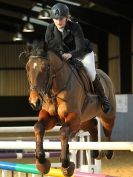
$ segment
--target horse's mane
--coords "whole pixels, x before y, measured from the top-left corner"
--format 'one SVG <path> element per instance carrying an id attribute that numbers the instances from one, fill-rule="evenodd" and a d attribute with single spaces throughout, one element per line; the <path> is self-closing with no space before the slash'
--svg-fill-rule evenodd
<path id="1" fill-rule="evenodd" d="M 31 57 L 35 58 L 33 57 L 39 57 L 45 59 L 47 59 L 48 61 L 49 57 L 48 58 L 49 54 L 52 55 L 52 53 L 56 55 L 60 60 L 65 61 L 62 58 L 61 54 L 58 52 L 52 49 L 49 49 L 47 45 L 44 41 L 34 41 L 33 43 L 29 43 L 27 46 L 27 51 L 21 52 L 19 56 L 19 59 L 23 58 L 22 57 L 26 59 L 30 57 L 33 58 Z M 84 67 L 83 66 L 82 62 L 76 59 L 71 59 L 73 60 L 69 60 L 69 61 L 65 63 L 73 65 L 76 68 Z"/>
<path id="2" fill-rule="evenodd" d="M 30 54 L 30 56 L 39 56 L 45 58 L 43 57 L 47 57 L 47 53 L 48 49 L 46 43 L 42 41 L 41 42 L 37 41 L 34 41 L 29 47 L 28 49 Z"/>
<path id="3" fill-rule="evenodd" d="M 30 50 L 29 53 L 30 51 L 30 56 L 39 56 L 47 59 L 47 55 L 50 51 L 51 54 L 51 52 L 58 56 L 61 60 L 62 58 L 59 52 L 52 50 L 54 49 L 49 49 L 46 43 L 41 41 L 42 42 L 34 41 L 32 44 L 31 48 L 30 46 Z"/>

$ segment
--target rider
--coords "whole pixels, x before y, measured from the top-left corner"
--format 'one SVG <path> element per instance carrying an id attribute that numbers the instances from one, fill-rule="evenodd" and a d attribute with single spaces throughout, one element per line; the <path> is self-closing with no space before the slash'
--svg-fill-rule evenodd
<path id="1" fill-rule="evenodd" d="M 99 97 L 101 102 L 103 111 L 106 113 L 110 110 L 111 106 L 109 101 L 107 97 L 105 96 L 103 87 L 102 86 L 100 82 L 100 80 L 97 74 L 96 75 L 94 54 L 92 50 L 89 46 L 87 48 L 84 36 L 81 28 L 79 24 L 75 22 L 72 22 L 70 19 L 69 9 L 67 5 L 61 3 L 57 3 L 52 7 L 51 12 L 51 19 L 52 17 L 54 23 L 50 24 L 47 28 L 45 36 L 45 42 L 47 43 L 48 47 L 48 48 L 60 53 L 61 54 L 63 59 L 67 61 L 68 60 L 74 58 L 83 58 L 82 62 L 88 73 L 93 84 L 95 91 Z"/>

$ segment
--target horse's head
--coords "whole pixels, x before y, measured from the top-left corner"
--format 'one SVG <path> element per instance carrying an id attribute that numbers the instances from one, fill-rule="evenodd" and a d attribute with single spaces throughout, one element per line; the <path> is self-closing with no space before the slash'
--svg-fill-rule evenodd
<path id="1" fill-rule="evenodd" d="M 26 65 L 26 69 L 28 80 L 30 87 L 30 91 L 29 102 L 33 109 L 38 110 L 41 108 L 42 104 L 42 93 L 45 93 L 47 88 L 46 88 L 48 83 L 50 67 L 49 65 L 49 61 L 46 55 L 46 54 L 43 49 L 37 48 L 39 49 L 35 49 L 37 50 L 30 53 L 29 59 Z"/>

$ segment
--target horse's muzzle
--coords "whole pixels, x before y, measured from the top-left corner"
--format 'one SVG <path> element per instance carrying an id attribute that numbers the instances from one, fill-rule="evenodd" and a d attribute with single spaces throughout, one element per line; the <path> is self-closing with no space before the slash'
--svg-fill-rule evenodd
<path id="1" fill-rule="evenodd" d="M 30 102 L 30 104 L 33 110 L 40 110 L 42 106 L 42 100 L 38 98 L 36 102 Z"/>

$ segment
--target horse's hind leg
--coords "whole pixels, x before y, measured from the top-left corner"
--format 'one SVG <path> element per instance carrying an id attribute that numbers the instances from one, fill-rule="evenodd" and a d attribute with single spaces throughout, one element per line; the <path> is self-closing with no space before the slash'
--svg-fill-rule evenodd
<path id="1" fill-rule="evenodd" d="M 97 127 L 98 123 L 96 119 L 94 118 L 89 120 L 88 120 L 85 122 L 81 124 L 81 129 L 85 131 L 89 131 L 91 137 L 91 141 L 96 142 L 98 141 L 98 128 Z M 99 151 L 97 150 L 92 150 L 91 153 L 92 158 L 98 158 L 99 154 Z"/>
<path id="2" fill-rule="evenodd" d="M 112 131 L 114 124 L 115 116 L 110 118 L 106 117 L 108 118 L 104 117 L 105 118 L 101 117 L 100 120 L 102 124 L 103 128 L 103 129 L 105 136 L 105 141 L 109 142 L 110 140 L 111 142 L 111 137 Z M 113 151 L 111 150 L 106 150 L 105 153 L 105 157 L 106 155 L 107 159 L 111 159 L 113 155 Z"/>
<path id="3" fill-rule="evenodd" d="M 35 135 L 36 147 L 36 151 L 35 155 L 36 159 L 36 165 L 39 171 L 40 171 L 45 174 L 49 172 L 50 168 L 50 161 L 45 158 L 45 154 L 43 148 L 43 138 L 45 131 L 45 130 L 50 129 L 54 126 L 54 122 L 53 120 L 55 119 L 50 118 L 48 113 L 44 110 L 41 110 L 39 114 L 39 118 L 37 123 L 35 124 L 34 129 Z"/>

